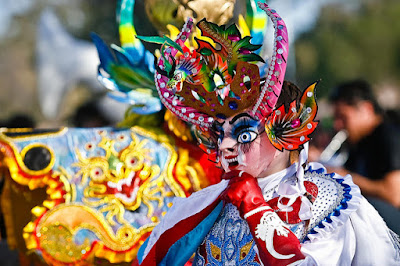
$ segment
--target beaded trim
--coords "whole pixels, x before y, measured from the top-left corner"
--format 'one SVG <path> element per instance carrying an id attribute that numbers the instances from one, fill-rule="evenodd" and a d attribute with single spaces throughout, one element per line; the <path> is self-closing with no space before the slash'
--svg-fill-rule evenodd
<path id="1" fill-rule="evenodd" d="M 265 11 L 272 21 L 275 32 L 274 35 L 274 39 L 273 56 L 272 56 L 267 78 L 261 91 L 261 93 L 255 105 L 252 110 L 252 113 L 257 116 L 260 120 L 268 115 L 274 108 L 280 94 L 285 74 L 287 62 L 286 58 L 287 58 L 289 50 L 288 47 L 288 36 L 285 23 L 275 10 L 269 8 L 267 4 L 258 2 L 258 6 Z"/>
<path id="2" fill-rule="evenodd" d="M 267 78 L 265 83 L 261 89 L 260 94 L 251 112 L 260 120 L 266 117 L 274 108 L 280 93 L 286 69 L 286 60 L 288 53 L 288 36 L 285 23 L 274 10 L 269 9 L 267 4 L 258 2 L 258 6 L 263 9 L 272 21 L 274 28 L 274 44 L 273 55 L 271 61 Z M 156 72 L 154 77 L 158 93 L 163 104 L 173 113 L 183 120 L 197 126 L 206 132 L 211 126 L 215 118 L 199 111 L 189 105 L 191 103 L 182 103 L 180 97 L 171 92 L 166 89 L 167 78 Z M 188 38 L 193 26 L 193 19 L 188 19 L 178 36 L 175 42 L 183 42 Z M 164 54 L 166 57 L 177 54 L 173 49 L 167 48 Z M 185 52 L 183 56 L 190 57 L 189 52 Z"/>

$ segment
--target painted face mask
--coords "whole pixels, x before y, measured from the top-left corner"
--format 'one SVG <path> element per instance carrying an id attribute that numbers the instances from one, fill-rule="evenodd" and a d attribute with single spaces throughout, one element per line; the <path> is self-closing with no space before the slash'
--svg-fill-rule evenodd
<path id="1" fill-rule="evenodd" d="M 261 171 L 268 168 L 273 160 L 276 152 L 278 152 L 270 143 L 267 139 L 268 137 L 264 129 L 264 124 L 247 113 L 241 113 L 221 122 L 216 121 L 215 126 L 218 137 L 218 157 L 224 171 L 227 172 L 234 170 L 238 170 L 246 172 L 254 176 L 259 176 Z"/>
<path id="2" fill-rule="evenodd" d="M 202 35 L 196 39 L 197 49 L 191 49 L 186 45 L 194 26 L 192 19 L 188 20 L 175 41 L 165 37 L 161 38 L 164 43 L 161 49 L 161 55 L 156 65 L 155 81 L 161 101 L 173 114 L 197 128 L 196 135 L 202 148 L 209 153 L 211 158 L 217 160 L 217 152 L 221 147 L 225 134 L 229 134 L 230 138 L 237 142 L 237 157 L 224 159 L 224 164 L 231 162 L 239 164 L 245 164 L 245 151 L 250 151 L 254 141 L 265 142 L 279 150 L 295 150 L 308 141 L 317 124 L 314 120 L 317 109 L 314 92 L 315 84 L 311 85 L 304 93 L 299 104 L 293 101 L 287 111 L 283 106 L 276 108 L 276 104 L 281 91 L 284 78 L 289 47 L 285 23 L 276 12 L 263 3 L 258 3 L 259 7 L 264 10 L 272 22 L 275 31 L 273 53 L 268 64 L 255 52 L 262 46 L 251 43 L 251 37 L 242 35 L 236 25 L 226 26 L 219 26 L 203 19 L 196 24 Z M 258 63 L 269 65 L 267 75 L 261 78 Z"/>

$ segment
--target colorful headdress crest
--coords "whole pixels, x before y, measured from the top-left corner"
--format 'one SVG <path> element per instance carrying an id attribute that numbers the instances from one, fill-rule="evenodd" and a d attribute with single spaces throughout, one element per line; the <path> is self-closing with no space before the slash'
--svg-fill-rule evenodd
<path id="1" fill-rule="evenodd" d="M 272 21 L 275 31 L 273 53 L 270 64 L 267 79 L 261 79 L 257 65 L 251 62 L 264 60 L 254 52 L 262 46 L 250 44 L 251 37 L 242 37 L 235 25 L 226 28 L 203 20 L 197 24 L 204 37 L 208 37 L 215 45 L 200 39 L 196 39 L 198 48 L 192 51 L 184 44 L 191 32 L 194 23 L 189 19 L 183 27 L 174 44 L 167 42 L 161 47 L 161 56 L 156 66 L 155 80 L 161 101 L 169 110 L 183 120 L 197 126 L 203 130 L 208 130 L 215 118 L 225 118 L 251 107 L 253 115 L 261 119 L 265 118 L 274 108 L 280 93 L 286 68 L 286 60 L 288 53 L 288 36 L 285 23 L 274 10 L 269 9 L 266 4 L 258 3 L 259 7 L 265 11 Z"/>

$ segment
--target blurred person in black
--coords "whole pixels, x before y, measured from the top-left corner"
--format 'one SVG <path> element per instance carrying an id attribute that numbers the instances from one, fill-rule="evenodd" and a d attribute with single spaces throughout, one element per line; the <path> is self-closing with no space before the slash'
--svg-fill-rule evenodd
<path id="1" fill-rule="evenodd" d="M 23 113 L 19 114 L 15 114 L 11 116 L 6 120 L 4 121 L 0 121 L 0 127 L 13 128 L 34 128 L 36 124 L 34 118 L 27 114 L 21 114 Z"/>
<path id="2" fill-rule="evenodd" d="M 70 123 L 75 127 L 86 128 L 100 127 L 111 126 L 112 122 L 105 116 L 102 110 L 99 106 L 99 102 L 95 100 L 91 100 L 86 102 L 77 108 L 77 109 L 70 119 Z"/>
<path id="3" fill-rule="evenodd" d="M 345 143 L 348 149 L 348 158 L 341 169 L 335 168 L 330 170 L 334 171 L 342 175 L 347 174 L 351 174 L 354 182 L 360 187 L 363 195 L 367 197 L 384 218 L 390 227 L 399 234 L 400 228 L 399 222 L 400 215 L 400 129 L 397 125 L 390 123 L 376 99 L 369 83 L 363 80 L 353 80 L 341 84 L 335 88 L 330 98 L 334 108 L 334 127 L 336 131 L 345 130 L 347 133 L 347 139 Z"/>

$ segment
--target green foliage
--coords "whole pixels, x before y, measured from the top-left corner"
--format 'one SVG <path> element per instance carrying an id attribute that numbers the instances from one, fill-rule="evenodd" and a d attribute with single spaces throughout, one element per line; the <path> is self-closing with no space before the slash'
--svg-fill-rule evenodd
<path id="1" fill-rule="evenodd" d="M 400 0 L 372 0 L 363 2 L 360 10 L 354 11 L 345 10 L 337 6 L 328 6 L 323 9 L 316 28 L 300 37 L 295 44 L 297 69 L 297 79 L 301 88 L 316 80 L 323 79 L 319 87 L 319 92 L 321 96 L 329 94 L 329 89 L 343 81 L 355 78 L 363 78 L 372 83 L 380 83 L 384 81 L 389 81 L 395 84 L 400 85 Z"/>

